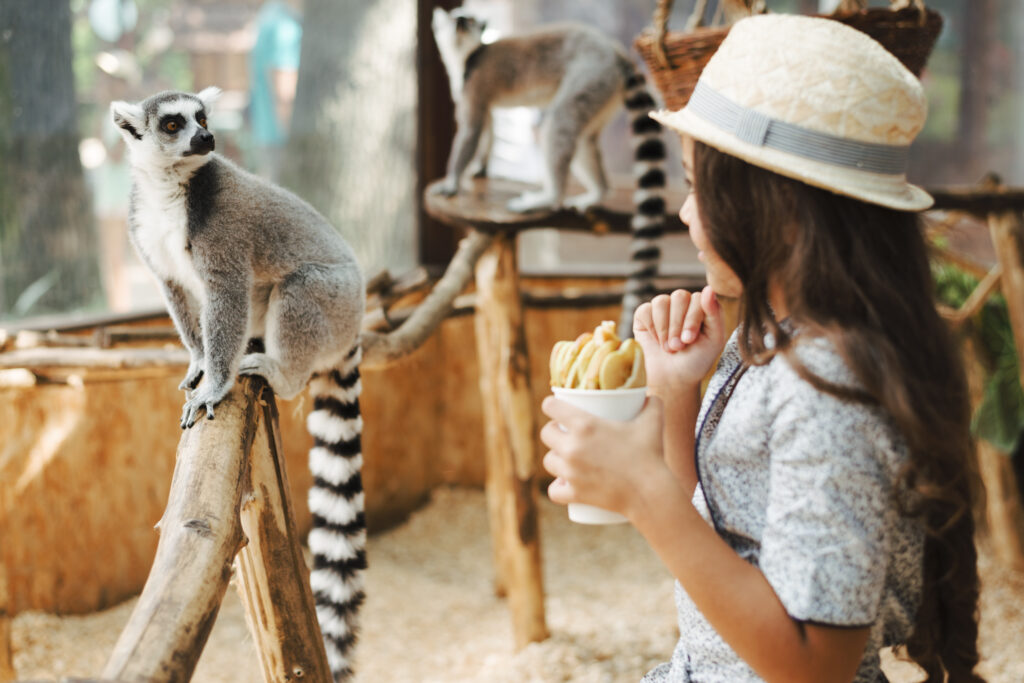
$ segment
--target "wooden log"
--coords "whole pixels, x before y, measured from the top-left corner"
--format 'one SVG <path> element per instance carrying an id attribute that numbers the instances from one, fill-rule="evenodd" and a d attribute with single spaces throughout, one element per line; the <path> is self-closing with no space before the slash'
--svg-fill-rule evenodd
<path id="1" fill-rule="evenodd" d="M 992 240 L 1002 272 L 1001 282 L 1002 290 L 1006 300 L 1018 358 L 1021 384 L 1024 388 L 1024 223 L 1019 209 L 990 215 L 988 221 Z"/>
<path id="2" fill-rule="evenodd" d="M 979 474 L 984 488 L 985 512 L 985 524 L 994 554 L 1003 565 L 1024 571 L 1024 513 L 1010 457 L 982 439 L 977 442 L 977 454 Z"/>
<path id="3" fill-rule="evenodd" d="M 8 683 L 16 680 L 11 645 L 11 622 L 10 604 L 8 596 L 8 585 L 5 566 L 0 562 L 0 683 Z"/>
<path id="4" fill-rule="evenodd" d="M 228 396 L 218 407 L 216 420 L 201 420 L 181 437 L 167 508 L 158 526 L 161 534 L 152 569 L 139 599 L 104 669 L 103 676 L 131 681 L 188 682 L 211 630 L 231 574 L 232 560 L 244 541 L 238 512 L 248 474 L 248 459 L 258 422 L 259 397 L 265 384 L 258 378 L 241 378 Z"/>
<path id="5" fill-rule="evenodd" d="M 316 682 L 331 680 L 305 564 L 295 523 L 278 427 L 278 413 L 272 394 L 267 390 L 252 448 L 249 472 L 249 493 L 243 500 L 240 512 L 241 525 L 248 542 L 237 555 L 238 577 L 236 583 L 245 610 L 247 622 L 259 656 L 265 683 L 283 683 L 301 678 Z"/>
<path id="6" fill-rule="evenodd" d="M 977 477 L 981 485 L 973 503 L 974 513 L 980 536 L 990 543 L 994 555 L 1003 565 L 1024 569 L 1024 510 L 1010 458 L 983 439 L 977 439 L 975 451 Z M 975 410 L 983 398 L 986 373 L 975 342 L 970 338 L 965 338 L 962 345 L 962 352 L 972 405 Z"/>
<path id="7" fill-rule="evenodd" d="M 499 572 L 508 596 L 513 623 L 514 639 L 517 649 L 548 637 L 544 611 L 537 501 L 537 460 L 534 449 L 535 427 L 530 380 L 530 368 L 525 333 L 514 237 L 500 235 L 476 265 L 477 298 L 476 328 L 483 410 L 486 428 L 487 490 L 496 560 L 502 568 Z"/>

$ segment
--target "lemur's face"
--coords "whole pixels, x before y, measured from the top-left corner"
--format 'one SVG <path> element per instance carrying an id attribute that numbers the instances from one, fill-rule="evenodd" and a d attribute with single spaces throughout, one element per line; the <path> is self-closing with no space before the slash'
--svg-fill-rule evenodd
<path id="1" fill-rule="evenodd" d="M 208 130 L 207 116 L 220 92 L 218 88 L 210 87 L 195 95 L 181 92 L 162 92 L 139 103 L 115 102 L 111 104 L 111 115 L 129 146 L 134 164 L 183 167 L 202 165 L 204 156 L 215 149 L 214 135 Z"/>
<path id="2" fill-rule="evenodd" d="M 452 44 L 459 53 L 467 53 L 482 43 L 482 38 L 486 25 L 486 21 L 481 20 L 467 13 L 460 7 L 447 12 L 439 8 L 435 8 L 433 15 L 432 26 L 436 40 Z"/>

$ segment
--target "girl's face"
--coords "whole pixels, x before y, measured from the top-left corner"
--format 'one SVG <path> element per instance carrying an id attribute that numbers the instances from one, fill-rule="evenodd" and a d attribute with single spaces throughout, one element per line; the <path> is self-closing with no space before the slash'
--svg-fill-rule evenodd
<path id="1" fill-rule="evenodd" d="M 717 295 L 734 298 L 739 297 L 743 289 L 742 285 L 737 275 L 718 255 L 713 249 L 702 224 L 699 212 L 697 190 L 693 182 L 693 170 L 694 143 L 691 137 L 683 135 L 682 140 L 682 157 L 687 182 L 691 189 L 679 213 L 681 219 L 689 228 L 689 236 L 699 251 L 698 257 L 705 265 L 708 284 Z"/>

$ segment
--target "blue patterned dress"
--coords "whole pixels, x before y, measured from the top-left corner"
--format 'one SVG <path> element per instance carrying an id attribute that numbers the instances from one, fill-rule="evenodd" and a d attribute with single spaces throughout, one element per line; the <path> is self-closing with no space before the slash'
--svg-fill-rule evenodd
<path id="1" fill-rule="evenodd" d="M 924 534 L 922 520 L 901 515 L 897 504 L 899 472 L 907 460 L 906 444 L 890 420 L 879 408 L 846 401 L 820 391 L 801 378 L 781 354 L 762 366 L 743 366 L 735 332 L 728 342 L 705 395 L 697 424 L 696 464 L 699 481 L 692 501 L 699 513 L 740 556 L 761 570 L 791 617 L 803 622 L 839 627 L 870 627 L 870 636 L 854 683 L 874 683 L 887 680 L 880 669 L 879 648 L 904 642 L 910 635 L 921 593 Z M 646 674 L 643 683 L 739 683 L 762 680 L 712 628 L 677 581 L 675 591 L 680 637 L 671 660 Z M 853 375 L 829 341 L 796 339 L 798 357 L 814 374 L 837 385 L 856 386 Z"/>

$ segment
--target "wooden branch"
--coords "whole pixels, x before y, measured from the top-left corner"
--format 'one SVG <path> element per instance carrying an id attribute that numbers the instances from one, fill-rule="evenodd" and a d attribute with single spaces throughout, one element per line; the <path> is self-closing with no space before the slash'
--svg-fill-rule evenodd
<path id="1" fill-rule="evenodd" d="M 518 648 L 547 637 L 544 609 L 537 502 L 537 464 L 534 449 L 535 430 L 528 358 L 516 260 L 514 236 L 499 236 L 476 267 L 477 299 L 476 330 L 478 356 L 480 364 L 480 384 L 486 432 L 486 484 L 499 592 L 507 591 L 512 614 L 515 643 Z"/>
<path id="2" fill-rule="evenodd" d="M 236 584 L 259 657 L 264 681 L 278 683 L 300 679 L 329 682 L 331 676 L 317 619 L 307 569 L 299 542 L 282 454 L 276 404 L 271 396 L 261 407 L 262 416 L 253 443 L 248 487 L 251 493 L 243 499 L 240 513 L 241 525 L 248 543 L 237 555 L 238 580 Z"/>
<path id="3" fill-rule="evenodd" d="M 967 320 L 974 317 L 999 285 L 1001 274 L 1001 267 L 998 263 L 984 277 L 961 306 L 950 318 L 950 322 L 955 326 L 961 325 Z"/>
<path id="4" fill-rule="evenodd" d="M 385 334 L 365 330 L 362 335 L 363 362 L 370 365 L 387 363 L 410 353 L 421 345 L 434 331 L 451 310 L 455 299 L 467 285 L 472 277 L 474 265 L 493 240 L 492 236 L 474 231 L 460 242 L 458 250 L 445 272 L 431 292 L 404 324 L 395 331 Z"/>
<path id="5" fill-rule="evenodd" d="M 990 213 L 1015 210 L 1019 211 L 1024 210 L 1024 189 L 983 187 L 982 189 L 964 189 L 960 188 L 944 189 L 928 189 L 929 194 L 935 199 L 934 210 L 959 210 L 971 213 L 978 216 L 985 216 Z"/>
<path id="6" fill-rule="evenodd" d="M 214 622 L 231 574 L 232 560 L 244 541 L 238 512 L 247 480 L 248 457 L 258 425 L 259 401 L 265 382 L 256 378 L 241 378 L 226 399 L 218 407 L 216 420 L 201 420 L 182 435 L 167 506 L 158 527 L 161 534 L 153 566 L 141 595 L 104 669 L 103 677 L 142 681 L 180 682 L 189 680 Z"/>

